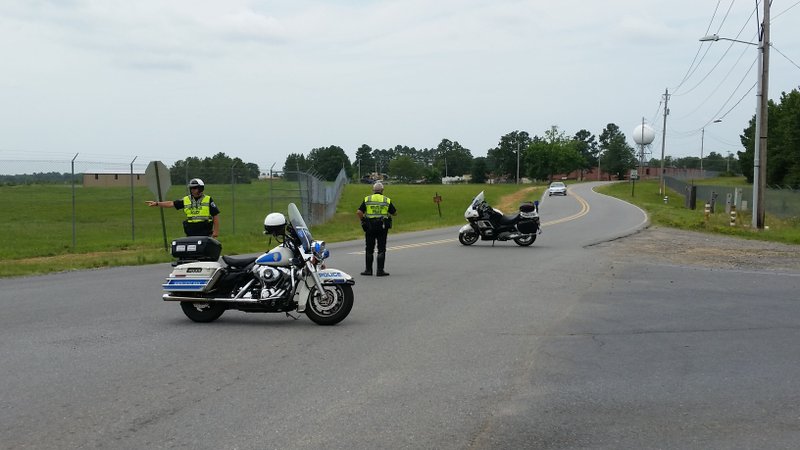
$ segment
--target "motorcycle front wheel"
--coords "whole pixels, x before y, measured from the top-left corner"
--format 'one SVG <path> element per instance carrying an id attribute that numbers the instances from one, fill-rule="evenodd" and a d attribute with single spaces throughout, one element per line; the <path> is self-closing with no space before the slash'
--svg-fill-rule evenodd
<path id="1" fill-rule="evenodd" d="M 211 322 L 219 318 L 225 312 L 225 308 L 222 304 L 191 302 L 180 302 L 180 305 L 185 315 L 194 322 L 205 323 Z"/>
<path id="2" fill-rule="evenodd" d="M 337 284 L 335 285 L 323 285 L 323 295 L 318 295 L 316 287 L 312 288 L 309 296 L 309 300 L 304 313 L 314 322 L 319 325 L 334 325 L 345 319 L 351 310 L 354 302 L 353 290 L 351 285 L 343 284 Z"/>
<path id="3" fill-rule="evenodd" d="M 524 235 L 520 237 L 514 239 L 515 243 L 520 246 L 530 246 L 536 239 L 536 234 L 534 233 L 535 234 Z"/>
<path id="4" fill-rule="evenodd" d="M 478 234 L 473 230 L 467 230 L 469 231 L 459 232 L 459 242 L 464 245 L 467 246 L 474 244 L 479 238 Z"/>

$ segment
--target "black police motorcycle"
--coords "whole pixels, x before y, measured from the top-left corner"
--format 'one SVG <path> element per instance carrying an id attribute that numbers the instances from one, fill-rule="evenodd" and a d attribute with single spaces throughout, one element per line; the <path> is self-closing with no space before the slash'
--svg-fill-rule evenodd
<path id="1" fill-rule="evenodd" d="M 498 241 L 512 240 L 520 246 L 530 246 L 536 240 L 537 234 L 541 234 L 540 221 L 538 213 L 538 201 L 521 203 L 518 213 L 507 216 L 500 211 L 490 206 L 484 199 L 484 192 L 480 191 L 466 210 L 464 216 L 469 223 L 463 226 L 459 231 L 459 242 L 464 245 L 472 245 L 480 239 L 485 240 Z"/>

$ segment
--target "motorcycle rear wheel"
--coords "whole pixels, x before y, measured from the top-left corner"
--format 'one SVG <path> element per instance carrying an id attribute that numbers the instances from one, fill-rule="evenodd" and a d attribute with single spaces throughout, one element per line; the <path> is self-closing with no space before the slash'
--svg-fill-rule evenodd
<path id="1" fill-rule="evenodd" d="M 343 284 L 338 284 L 334 285 L 323 285 L 324 292 L 322 296 L 318 295 L 316 287 L 313 287 L 309 295 L 309 300 L 304 313 L 314 322 L 319 325 L 334 325 L 345 319 L 351 310 L 354 302 L 353 290 L 351 285 Z"/>
<path id="2" fill-rule="evenodd" d="M 520 246 L 530 246 L 536 239 L 536 234 L 529 234 L 531 235 L 526 235 L 514 239 L 515 243 Z"/>
<path id="3" fill-rule="evenodd" d="M 473 229 L 468 231 L 462 232 L 459 233 L 459 242 L 464 245 L 467 246 L 474 244 L 478 240 L 479 236 Z"/>
<path id="4" fill-rule="evenodd" d="M 194 322 L 203 323 L 211 322 L 219 318 L 225 311 L 225 307 L 219 304 L 211 303 L 181 302 L 179 303 L 185 315 Z"/>

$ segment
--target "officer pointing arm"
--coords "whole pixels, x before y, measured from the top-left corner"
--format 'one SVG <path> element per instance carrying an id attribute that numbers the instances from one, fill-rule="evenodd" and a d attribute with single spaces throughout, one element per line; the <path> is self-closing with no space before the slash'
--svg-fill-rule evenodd
<path id="1" fill-rule="evenodd" d="M 219 232 L 219 210 L 212 197 L 204 194 L 204 183 L 200 178 L 195 178 L 190 181 L 188 185 L 190 194 L 182 199 L 171 201 L 146 201 L 146 204 L 151 207 L 173 208 L 184 211 L 187 217 L 183 224 L 185 232 L 187 236 L 210 236 L 217 239 Z"/>

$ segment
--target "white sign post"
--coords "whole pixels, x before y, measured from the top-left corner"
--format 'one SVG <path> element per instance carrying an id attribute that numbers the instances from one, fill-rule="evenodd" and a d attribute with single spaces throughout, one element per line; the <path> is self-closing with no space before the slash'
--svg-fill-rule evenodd
<path id="1" fill-rule="evenodd" d="M 632 198 L 634 196 L 635 188 L 635 181 L 639 178 L 637 169 L 632 169 L 631 168 L 629 177 L 631 181 L 632 191 L 631 189 L 631 194 Z"/>

